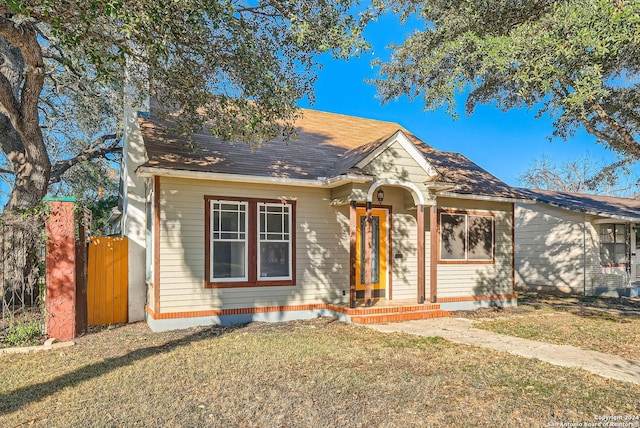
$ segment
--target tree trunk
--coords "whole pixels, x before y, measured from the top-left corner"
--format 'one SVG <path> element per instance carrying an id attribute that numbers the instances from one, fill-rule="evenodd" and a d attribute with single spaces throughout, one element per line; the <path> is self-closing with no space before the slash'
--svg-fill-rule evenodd
<path id="1" fill-rule="evenodd" d="M 0 301 L 4 310 L 8 306 L 23 308 L 38 295 L 38 256 L 42 235 L 42 217 L 28 212 L 41 202 L 47 191 L 51 165 L 40 126 L 38 105 L 44 82 L 44 63 L 35 25 L 26 20 L 18 24 L 0 15 L 0 145 L 14 173 L 14 187 L 0 219 L 0 255 L 2 263 L 0 267 Z"/>
<path id="2" fill-rule="evenodd" d="M 4 209 L 10 211 L 31 209 L 39 203 L 47 192 L 51 168 L 51 164 L 39 123 L 38 104 L 44 81 L 44 65 L 42 55 L 35 28 L 27 23 L 21 24 L 19 28 L 13 25 L 1 26 L 7 22 L 0 21 L 0 72 L 3 77 L 0 81 L 0 145 L 13 169 L 15 180 L 11 195 Z"/>
<path id="3" fill-rule="evenodd" d="M 9 157 L 15 172 L 15 183 L 10 198 L 4 209 L 12 211 L 16 210 L 21 211 L 28 210 L 35 207 L 43 199 L 47 192 L 51 166 L 46 150 L 44 155 L 38 150 L 26 150 L 25 153 L 16 153 Z M 38 135 L 32 135 L 33 141 L 38 139 L 42 142 L 42 134 Z"/>

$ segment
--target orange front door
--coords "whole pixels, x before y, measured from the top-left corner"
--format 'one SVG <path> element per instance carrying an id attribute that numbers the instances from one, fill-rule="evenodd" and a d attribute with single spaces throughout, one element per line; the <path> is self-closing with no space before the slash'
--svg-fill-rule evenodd
<path id="1" fill-rule="evenodd" d="M 387 297 L 387 267 L 388 263 L 387 256 L 388 231 L 387 227 L 388 211 L 385 209 L 371 209 L 371 216 L 372 233 L 371 242 L 371 281 L 372 297 L 377 298 Z M 365 282 L 365 243 L 364 236 L 366 224 L 366 208 L 357 208 L 356 213 L 357 220 L 356 223 L 356 298 L 360 299 L 364 298 Z"/>

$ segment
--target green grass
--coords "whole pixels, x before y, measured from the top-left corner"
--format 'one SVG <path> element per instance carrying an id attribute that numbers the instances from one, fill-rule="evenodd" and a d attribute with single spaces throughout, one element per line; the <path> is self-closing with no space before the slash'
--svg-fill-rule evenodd
<path id="1" fill-rule="evenodd" d="M 573 298 L 564 299 L 541 295 L 539 296 L 527 296 L 520 305 L 516 313 L 512 314 L 506 308 L 501 318 L 473 323 L 475 327 L 503 334 L 557 344 L 573 345 L 585 349 L 594 350 L 640 361 L 640 307 L 631 306 L 635 301 L 626 302 L 627 306 L 620 306 L 617 299 Z"/>
<path id="2" fill-rule="evenodd" d="M 498 352 L 458 345 L 436 338 L 423 338 L 400 334 L 385 334 L 327 319 L 273 324 L 253 324 L 238 328 L 214 328 L 153 334 L 141 323 L 97 332 L 80 339 L 75 347 L 49 352 L 0 356 L 0 421 L 2 426 L 152 426 L 359 427 L 456 426 L 544 426 L 552 422 L 593 422 L 598 414 L 640 414 L 640 386 L 604 379 L 580 370 L 563 368 Z"/>

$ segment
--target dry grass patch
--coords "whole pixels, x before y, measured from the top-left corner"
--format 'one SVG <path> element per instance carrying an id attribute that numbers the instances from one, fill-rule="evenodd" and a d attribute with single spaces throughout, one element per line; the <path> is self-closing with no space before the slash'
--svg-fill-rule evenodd
<path id="1" fill-rule="evenodd" d="M 551 296 L 528 294 L 521 297 L 519 308 L 499 310 L 495 309 L 479 311 L 474 316 L 478 321 L 473 326 L 498 333 L 550 343 L 571 345 L 586 349 L 598 351 L 621 356 L 629 359 L 640 360 L 640 301 L 586 297 L 574 297 L 562 298 Z"/>
<path id="2" fill-rule="evenodd" d="M 323 318 L 311 321 L 274 324 L 256 324 L 235 328 L 212 328 L 157 334 L 150 333 L 144 324 L 133 324 L 92 334 L 80 339 L 77 346 L 60 352 L 2 356 L 0 367 L 0 417 L 3 426 L 285 426 L 302 427 L 507 426 L 543 426 L 550 422 L 593 421 L 597 414 L 640 414 L 640 386 L 598 378 L 581 370 L 568 369 L 492 351 L 452 344 L 437 338 L 424 338 L 398 334 L 385 334 Z"/>

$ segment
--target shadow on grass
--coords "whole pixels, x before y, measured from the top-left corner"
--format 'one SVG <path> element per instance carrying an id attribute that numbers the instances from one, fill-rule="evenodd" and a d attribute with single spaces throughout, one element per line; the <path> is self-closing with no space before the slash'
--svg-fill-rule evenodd
<path id="1" fill-rule="evenodd" d="M 620 321 L 624 318 L 629 318 L 640 317 L 640 299 L 628 299 L 612 297 L 604 297 L 573 295 L 564 295 L 546 294 L 530 291 L 524 292 L 519 290 L 518 297 L 519 303 L 531 306 L 537 308 L 549 307 L 556 310 L 566 311 L 578 316 L 593 318 L 600 318 L 607 319 L 611 321 Z"/>
<path id="2" fill-rule="evenodd" d="M 48 396 L 56 393 L 64 388 L 76 386 L 80 383 L 103 375 L 136 362 L 204 340 L 217 338 L 245 326 L 238 326 L 212 329 L 201 331 L 158 345 L 134 350 L 124 355 L 105 359 L 80 368 L 48 381 L 23 387 L 7 393 L 0 395 L 0 415 L 16 411 L 29 404 L 40 401 Z"/>

